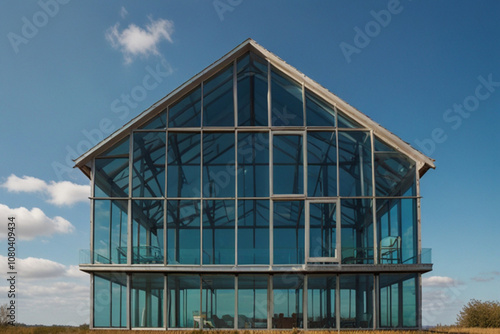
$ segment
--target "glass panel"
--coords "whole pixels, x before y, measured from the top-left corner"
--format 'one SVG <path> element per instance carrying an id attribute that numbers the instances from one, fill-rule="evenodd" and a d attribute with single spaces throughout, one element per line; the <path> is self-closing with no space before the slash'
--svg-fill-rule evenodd
<path id="1" fill-rule="evenodd" d="M 162 274 L 132 274 L 131 293 L 131 321 L 132 327 L 144 327 L 148 328 L 164 327 L 163 317 L 164 283 L 165 276 Z"/>
<path id="2" fill-rule="evenodd" d="M 167 200 L 167 254 L 168 264 L 200 264 L 200 201 L 192 200 Z"/>
<path id="3" fill-rule="evenodd" d="M 238 275 L 238 328 L 259 328 L 263 329 L 267 328 L 267 308 L 268 296 L 267 292 L 268 280 L 268 275 Z"/>
<path id="4" fill-rule="evenodd" d="M 203 197 L 234 197 L 235 193 L 235 133 L 205 133 L 203 136 Z"/>
<path id="5" fill-rule="evenodd" d="M 373 275 L 340 275 L 340 328 L 373 328 L 373 293 L 374 279 Z"/>
<path id="6" fill-rule="evenodd" d="M 274 201 L 274 208 L 273 234 L 274 238 L 274 264 L 304 264 L 304 212 L 303 214 L 304 205 L 304 201 Z"/>
<path id="7" fill-rule="evenodd" d="M 341 202 L 341 249 L 342 263 L 351 264 L 367 264 L 374 263 L 373 228 L 372 199 L 343 199 Z"/>
<path id="8" fill-rule="evenodd" d="M 342 112 L 337 109 L 338 127 L 341 128 L 364 128 L 356 122 L 351 119 L 343 114 Z"/>
<path id="9" fill-rule="evenodd" d="M 234 200 L 204 200 L 203 229 L 203 264 L 235 264 L 235 207 Z"/>
<path id="10" fill-rule="evenodd" d="M 324 275 L 308 275 L 307 281 L 308 295 L 307 293 L 308 301 L 308 311 L 307 315 L 308 319 L 308 328 L 313 329 L 318 328 L 316 329 L 336 328 L 336 315 L 335 311 L 336 305 L 335 301 L 336 297 L 335 295 L 336 285 L 336 276 Z"/>
<path id="11" fill-rule="evenodd" d="M 168 276 L 167 288 L 168 286 L 168 302 L 167 309 L 169 324 L 168 322 L 168 327 L 173 328 L 199 328 L 200 312 L 200 275 L 180 275 L 172 274 Z"/>
<path id="12" fill-rule="evenodd" d="M 143 264 L 163 264 L 164 256 L 164 239 L 163 235 L 164 227 L 164 200 L 134 200 L 132 203 L 133 223 L 132 228 L 132 263 Z"/>
<path id="13" fill-rule="evenodd" d="M 306 89 L 306 112 L 307 126 L 335 126 L 335 112 L 334 107 L 325 102 L 321 99 Z"/>
<path id="14" fill-rule="evenodd" d="M 398 153 L 394 149 L 385 143 L 383 142 L 375 136 L 374 137 L 374 149 L 377 153 L 377 151 L 387 152 L 391 152 Z"/>
<path id="15" fill-rule="evenodd" d="M 129 187 L 129 160 L 127 156 L 126 158 L 95 159 L 94 197 L 128 197 Z"/>
<path id="16" fill-rule="evenodd" d="M 338 135 L 339 155 L 340 196 L 372 196 L 372 180 L 371 145 L 369 132 L 360 132 L 356 131 L 344 132 L 340 131 Z"/>
<path id="17" fill-rule="evenodd" d="M 93 222 L 94 226 L 93 255 L 94 263 L 111 264 L 109 263 L 123 264 L 127 264 L 127 213 L 128 209 L 127 200 L 94 200 L 94 213 Z"/>
<path id="18" fill-rule="evenodd" d="M 274 315 L 272 320 L 273 328 L 303 328 L 303 315 L 302 311 L 303 301 L 303 275 L 283 274 L 285 275 L 273 275 L 273 287 Z"/>
<path id="19" fill-rule="evenodd" d="M 167 180 L 167 197 L 200 197 L 200 176 L 201 160 L 200 156 L 201 148 L 200 133 L 169 133 L 168 138 L 168 156 L 167 169 L 168 173 Z"/>
<path id="20" fill-rule="evenodd" d="M 132 183 L 133 191 L 132 193 L 134 197 L 163 197 L 165 194 L 165 164 L 166 142 L 166 136 L 165 132 L 135 132 L 133 136 L 134 140 L 134 153 Z"/>
<path id="21" fill-rule="evenodd" d="M 417 263 L 418 248 L 417 235 L 417 214 L 416 199 L 377 199 L 377 219 L 379 242 L 379 251 L 380 263 Z"/>
<path id="22" fill-rule="evenodd" d="M 201 89 L 199 85 L 198 87 L 183 97 L 180 101 L 169 107 L 168 116 L 168 128 L 183 127 L 195 127 L 199 128 L 201 125 Z"/>
<path id="23" fill-rule="evenodd" d="M 94 327 L 112 327 L 121 328 L 126 327 L 126 311 L 127 281 L 126 274 L 120 273 L 115 273 L 111 274 L 95 274 L 94 276 L 93 303 Z"/>
<path id="24" fill-rule="evenodd" d="M 414 161 L 407 158 L 402 154 L 398 153 L 380 153 L 376 152 L 374 155 L 375 161 L 375 169 L 376 195 L 388 197 L 397 196 L 403 196 L 406 194 L 410 196 L 416 196 L 416 165 Z"/>
<path id="25" fill-rule="evenodd" d="M 269 137 L 268 133 L 239 133 L 238 135 L 238 149 L 237 153 L 238 165 L 238 197 L 269 197 Z"/>
<path id="26" fill-rule="evenodd" d="M 127 135 L 127 137 L 111 148 L 106 151 L 102 154 L 99 155 L 99 157 L 107 157 L 112 156 L 114 157 L 122 155 L 124 156 L 128 156 L 129 152 L 129 138 Z"/>
<path id="27" fill-rule="evenodd" d="M 268 121 L 267 94 L 268 90 L 267 69 L 267 62 L 254 54 L 250 53 L 238 60 L 237 67 L 237 87 L 238 109 L 238 125 L 243 126 L 268 126 Z"/>
<path id="28" fill-rule="evenodd" d="M 166 122 L 167 114 L 166 109 L 159 114 L 159 115 L 155 117 L 145 125 L 139 128 L 144 129 L 165 129 L 166 127 Z"/>
<path id="29" fill-rule="evenodd" d="M 235 277 L 232 275 L 212 275 L 214 276 L 202 275 L 202 313 L 200 319 L 203 319 L 203 328 L 234 328 L 235 294 L 235 285 L 234 287 Z"/>
<path id="30" fill-rule="evenodd" d="M 303 194 L 304 190 L 303 183 L 304 183 L 303 162 L 303 142 L 302 135 L 274 135 L 273 140 L 273 194 Z"/>
<path id="31" fill-rule="evenodd" d="M 272 117 L 272 126 L 304 126 L 303 111 L 302 86 L 277 71 L 278 70 L 273 69 L 271 75 Z"/>
<path id="32" fill-rule="evenodd" d="M 269 264 L 269 200 L 238 200 L 238 265 L 251 264 Z"/>
<path id="33" fill-rule="evenodd" d="M 309 244 L 310 244 L 309 257 L 326 257 L 333 258 L 337 256 L 336 242 L 337 232 L 336 234 L 337 229 L 336 212 L 337 207 L 336 203 L 309 203 L 309 220 L 310 218 L 309 233 L 310 237 Z"/>
<path id="34" fill-rule="evenodd" d="M 388 328 L 417 327 L 416 315 L 416 307 L 417 303 L 416 294 L 417 274 L 380 274 L 380 327 Z"/>
<path id="35" fill-rule="evenodd" d="M 203 88 L 204 99 L 203 97 L 203 126 L 234 126 L 234 106 L 233 83 L 233 65 L 231 64 L 228 68 L 220 73 L 215 77 L 204 83 Z"/>
<path id="36" fill-rule="evenodd" d="M 326 197 L 337 196 L 337 163 L 336 140 L 335 132 L 308 132 L 307 142 L 308 156 L 308 195 L 316 197 Z"/>

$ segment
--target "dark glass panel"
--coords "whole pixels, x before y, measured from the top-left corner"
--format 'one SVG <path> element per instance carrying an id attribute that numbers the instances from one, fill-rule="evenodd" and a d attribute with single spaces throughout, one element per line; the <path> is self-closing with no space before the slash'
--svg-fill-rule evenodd
<path id="1" fill-rule="evenodd" d="M 128 197 L 129 189 L 129 160 L 127 156 L 126 158 L 117 158 L 95 159 L 94 197 Z"/>
<path id="2" fill-rule="evenodd" d="M 336 315 L 335 311 L 336 307 L 336 297 L 335 293 L 336 289 L 336 276 L 330 275 L 308 275 L 307 281 L 308 295 L 307 293 L 308 301 L 308 311 L 307 315 L 308 327 L 310 329 L 317 329 L 336 328 Z"/>
<path id="3" fill-rule="evenodd" d="M 204 82 L 203 89 L 204 98 L 203 99 L 203 126 L 234 126 L 234 106 L 233 83 L 233 65 L 230 65 L 229 67 L 209 80 Z"/>
<path id="4" fill-rule="evenodd" d="M 203 229 L 203 264 L 235 264 L 235 207 L 234 200 L 204 200 Z"/>
<path id="5" fill-rule="evenodd" d="M 326 197 L 337 196 L 337 162 L 336 139 L 335 132 L 308 132 L 307 142 L 308 156 L 308 195 L 316 197 Z"/>
<path id="6" fill-rule="evenodd" d="M 172 274 L 168 276 L 167 286 L 168 288 L 168 303 L 167 307 L 168 317 L 168 328 L 199 328 L 200 314 L 200 275 L 182 275 Z"/>
<path id="7" fill-rule="evenodd" d="M 328 257 L 333 258 L 337 256 L 337 203 L 317 203 L 311 202 L 309 205 L 309 217 L 310 221 L 309 230 L 309 242 L 310 248 L 309 253 L 309 257 Z"/>
<path id="8" fill-rule="evenodd" d="M 126 274 L 120 273 L 114 273 L 112 274 L 106 273 L 96 274 L 94 276 L 93 302 L 92 309 L 94 317 L 94 327 L 98 328 L 103 327 L 123 328 L 126 327 L 126 309 L 127 281 Z"/>
<path id="9" fill-rule="evenodd" d="M 373 223 L 372 200 L 368 199 L 341 199 L 341 251 L 342 263 L 351 264 L 367 264 L 374 263 L 373 228 Z"/>
<path id="10" fill-rule="evenodd" d="M 272 320 L 273 328 L 303 328 L 303 281 L 304 279 L 302 275 L 296 274 L 287 274 L 279 275 L 273 275 L 273 287 L 274 315 Z"/>
<path id="11" fill-rule="evenodd" d="M 275 135 L 273 138 L 273 183 L 273 194 L 303 194 L 304 190 L 303 185 L 304 181 L 303 164 L 303 144 L 302 135 Z"/>
<path id="12" fill-rule="evenodd" d="M 353 131 L 345 132 L 339 131 L 338 136 L 339 162 L 339 172 L 340 196 L 372 196 L 372 169 L 371 144 L 369 132 Z"/>
<path id="13" fill-rule="evenodd" d="M 200 202 L 189 200 L 167 200 L 167 252 L 168 264 L 200 264 Z"/>
<path id="14" fill-rule="evenodd" d="M 268 286 L 268 275 L 238 275 L 238 328 L 267 328 L 267 318 L 268 296 L 267 288 Z"/>
<path id="15" fill-rule="evenodd" d="M 201 127 L 201 89 L 198 85 L 198 87 L 183 97 L 180 101 L 169 107 L 168 116 L 168 128 L 183 127 Z"/>
<path id="16" fill-rule="evenodd" d="M 127 200 L 94 200 L 94 209 L 93 222 L 94 226 L 93 255 L 94 263 L 111 264 L 109 263 L 123 264 L 127 264 L 127 229 L 128 223 L 127 218 L 128 204 Z"/>
<path id="17" fill-rule="evenodd" d="M 111 148 L 106 151 L 102 154 L 99 155 L 99 157 L 107 157 L 112 156 L 114 157 L 122 155 L 124 156 L 129 154 L 129 137 L 127 136 L 126 138 L 122 140 L 117 144 L 116 144 Z"/>
<path id="18" fill-rule="evenodd" d="M 202 275 L 202 318 L 204 315 L 203 327 L 208 329 L 221 328 L 234 328 L 235 294 L 235 275 Z"/>
<path id="19" fill-rule="evenodd" d="M 325 102 L 314 94 L 306 90 L 306 112 L 307 126 L 336 126 L 335 121 L 335 111 L 334 107 Z"/>
<path id="20" fill-rule="evenodd" d="M 345 115 L 340 111 L 337 109 L 338 127 L 341 128 L 363 128 L 363 127 L 353 120 Z"/>
<path id="21" fill-rule="evenodd" d="M 383 142 L 375 136 L 374 137 L 374 150 L 377 152 L 392 152 L 396 153 L 398 151 L 396 151 L 391 147 L 385 143 Z"/>
<path id="22" fill-rule="evenodd" d="M 273 234 L 274 238 L 274 264 L 304 264 L 304 258 L 304 201 L 274 201 L 274 208 Z"/>
<path id="23" fill-rule="evenodd" d="M 273 126 L 304 126 L 302 91 L 302 86 L 274 69 L 272 71 L 271 78 L 272 114 L 271 114 Z"/>
<path id="24" fill-rule="evenodd" d="M 233 132 L 231 133 L 205 133 L 203 136 L 203 197 L 234 197 L 235 193 L 235 136 Z"/>
<path id="25" fill-rule="evenodd" d="M 166 142 L 166 136 L 165 132 L 135 132 L 133 136 L 134 140 L 133 172 L 132 177 L 132 193 L 134 197 L 161 197 L 165 196 L 165 164 Z"/>
<path id="26" fill-rule="evenodd" d="M 238 165 L 238 197 L 265 197 L 269 196 L 269 137 L 268 133 L 240 133 L 238 135 L 238 149 L 237 153 Z"/>
<path id="27" fill-rule="evenodd" d="M 164 238 L 163 234 L 164 228 L 164 200 L 134 200 L 132 203 L 133 223 L 132 228 L 132 263 L 137 264 L 164 264 Z"/>
<path id="28" fill-rule="evenodd" d="M 383 153 L 375 152 L 374 156 L 375 162 L 375 172 L 376 194 L 378 196 L 390 197 L 395 196 L 416 196 L 416 166 L 415 162 L 404 155 L 396 152 L 392 153 Z"/>
<path id="29" fill-rule="evenodd" d="M 165 276 L 162 274 L 133 274 L 131 282 L 131 319 L 132 327 L 143 328 L 159 328 L 164 327 L 163 315 L 164 299 L 164 282 Z"/>
<path id="30" fill-rule="evenodd" d="M 168 140 L 168 154 L 167 169 L 168 173 L 167 180 L 167 197 L 200 197 L 200 179 L 201 157 L 200 159 L 201 145 L 200 133 L 169 133 Z"/>
<path id="31" fill-rule="evenodd" d="M 251 264 L 269 264 L 269 200 L 238 200 L 238 265 Z"/>
<path id="32" fill-rule="evenodd" d="M 237 87 L 238 109 L 238 125 L 243 126 L 268 126 L 268 121 L 267 93 L 268 91 L 268 79 L 267 62 L 254 54 L 250 53 L 239 59 L 237 65 Z"/>
<path id="33" fill-rule="evenodd" d="M 340 275 L 340 328 L 373 328 L 373 299 L 374 279 L 373 275 Z"/>
<path id="34" fill-rule="evenodd" d="M 164 110 L 150 121 L 141 127 L 141 129 L 165 129 L 166 127 L 166 122 L 167 114 L 166 110 Z"/>
<path id="35" fill-rule="evenodd" d="M 380 327 L 387 328 L 417 327 L 417 301 L 416 297 L 417 283 L 417 274 L 381 274 L 379 286 L 380 304 Z"/>

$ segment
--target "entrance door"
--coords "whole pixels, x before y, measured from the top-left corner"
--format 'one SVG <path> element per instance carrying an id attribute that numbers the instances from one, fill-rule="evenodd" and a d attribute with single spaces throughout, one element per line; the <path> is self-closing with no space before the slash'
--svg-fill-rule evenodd
<path id="1" fill-rule="evenodd" d="M 305 235 L 306 239 L 306 260 L 309 262 L 339 262 L 340 246 L 340 212 L 337 201 L 306 201 L 306 231 Z"/>

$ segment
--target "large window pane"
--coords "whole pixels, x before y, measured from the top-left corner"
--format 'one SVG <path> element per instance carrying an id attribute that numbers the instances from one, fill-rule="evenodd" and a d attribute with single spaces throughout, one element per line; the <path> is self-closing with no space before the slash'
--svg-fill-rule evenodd
<path id="1" fill-rule="evenodd" d="M 200 320 L 203 319 L 203 328 L 234 328 L 235 294 L 235 288 L 234 284 L 235 280 L 235 276 L 231 275 L 202 275 L 202 315 Z"/>
<path id="2" fill-rule="evenodd" d="M 115 273 L 111 274 L 94 274 L 93 305 L 94 327 L 111 327 L 122 328 L 126 327 L 127 322 L 126 315 L 127 289 L 127 279 L 126 274 L 120 273 Z"/>
<path id="3" fill-rule="evenodd" d="M 381 274 L 379 286 L 380 288 L 380 327 L 386 327 L 390 328 L 401 327 L 417 327 L 417 316 L 416 312 L 417 302 L 416 292 L 417 288 L 417 274 Z"/>
<path id="4" fill-rule="evenodd" d="M 160 114 L 144 125 L 139 128 L 144 129 L 165 129 L 166 127 L 166 122 L 167 114 L 166 110 L 163 110 Z"/>
<path id="5" fill-rule="evenodd" d="M 203 197 L 234 197 L 235 193 L 235 137 L 234 133 L 205 133 L 203 136 Z"/>
<path id="6" fill-rule="evenodd" d="M 303 107 L 302 90 L 302 86 L 277 71 L 278 70 L 273 69 L 271 75 L 272 116 L 272 126 L 304 126 Z"/>
<path id="7" fill-rule="evenodd" d="M 94 200 L 94 210 L 93 221 L 94 225 L 93 256 L 94 263 L 98 263 L 111 264 L 109 263 L 123 264 L 127 263 L 127 213 L 128 209 L 127 200 Z"/>
<path id="8" fill-rule="evenodd" d="M 192 91 L 182 98 L 180 101 L 169 107 L 168 116 L 168 128 L 183 127 L 201 127 L 201 89 L 202 88 L 198 87 Z"/>
<path id="9" fill-rule="evenodd" d="M 351 264 L 368 264 L 374 262 L 373 231 L 373 223 L 372 200 L 368 199 L 341 199 L 341 251 L 342 263 Z"/>
<path id="10" fill-rule="evenodd" d="M 309 248 L 310 246 L 309 257 L 324 257 L 333 258 L 337 257 L 337 203 L 317 203 L 311 202 L 309 205 Z"/>
<path id="11" fill-rule="evenodd" d="M 314 94 L 306 90 L 306 112 L 307 126 L 335 126 L 335 111 L 334 107 L 325 102 Z"/>
<path id="12" fill-rule="evenodd" d="M 234 126 L 234 108 L 233 85 L 233 68 L 232 63 L 227 69 L 221 72 L 215 77 L 205 82 L 203 86 L 203 92 L 204 96 L 203 101 L 203 126 Z"/>
<path id="13" fill-rule="evenodd" d="M 128 156 L 124 158 L 95 159 L 94 197 L 128 197 L 129 183 L 129 161 Z"/>
<path id="14" fill-rule="evenodd" d="M 253 264 L 269 264 L 269 200 L 238 200 L 238 265 Z"/>
<path id="15" fill-rule="evenodd" d="M 340 196 L 372 196 L 372 173 L 371 142 L 369 132 L 352 131 L 348 132 L 344 132 L 340 131 L 338 135 L 339 159 Z"/>
<path id="16" fill-rule="evenodd" d="M 307 293 L 308 301 L 308 328 L 312 329 L 319 328 L 323 329 L 330 328 L 336 328 L 336 315 L 335 311 L 336 303 L 335 304 L 336 296 L 335 292 L 336 288 L 336 276 L 326 275 L 308 275 L 307 281 L 308 295 Z"/>
<path id="17" fill-rule="evenodd" d="M 308 165 L 308 195 L 316 197 L 328 197 L 337 196 L 337 162 L 336 139 L 335 132 L 308 132 L 307 141 L 308 157 L 307 161 Z"/>
<path id="18" fill-rule="evenodd" d="M 238 328 L 267 328 L 267 314 L 268 292 L 267 294 L 268 279 L 268 275 L 238 275 Z"/>
<path id="19" fill-rule="evenodd" d="M 303 276 L 301 275 L 283 274 L 285 275 L 273 275 L 273 297 L 274 305 L 273 328 L 303 328 L 303 315 L 302 311 L 303 301 Z"/>
<path id="20" fill-rule="evenodd" d="M 237 77 L 238 117 L 238 125 L 243 126 L 267 126 L 268 122 L 267 93 L 268 89 L 267 68 L 267 62 L 254 54 L 250 53 L 238 60 L 237 67 L 238 72 Z"/>
<path id="21" fill-rule="evenodd" d="M 200 201 L 184 200 L 167 200 L 167 252 L 168 264 L 200 264 Z"/>
<path id="22" fill-rule="evenodd" d="M 180 275 L 172 274 L 168 276 L 167 288 L 168 286 L 168 303 L 167 307 L 168 319 L 168 328 L 198 328 L 200 319 L 200 275 Z"/>
<path id="23" fill-rule="evenodd" d="M 201 185 L 200 182 L 201 162 L 200 151 L 201 148 L 200 133 L 169 133 L 168 139 L 167 186 L 167 197 L 199 197 Z"/>
<path id="24" fill-rule="evenodd" d="M 132 193 L 134 197 L 163 197 L 165 194 L 165 168 L 166 136 L 165 132 L 135 132 L 133 136 L 134 140 L 133 181 L 132 182 L 133 191 Z"/>
<path id="25" fill-rule="evenodd" d="M 373 275 L 340 275 L 340 328 L 373 328 L 373 297 L 374 279 Z"/>
<path id="26" fill-rule="evenodd" d="M 164 291 L 164 282 L 165 276 L 162 274 L 132 274 L 131 297 L 131 319 L 132 327 L 144 327 L 148 328 L 160 327 L 164 327 L 163 317 Z"/>
<path id="27" fill-rule="evenodd" d="M 343 112 L 338 111 L 338 107 L 337 109 L 338 125 L 339 128 L 363 128 L 363 127 L 353 120 L 342 113 Z"/>
<path id="28" fill-rule="evenodd" d="M 269 133 L 239 133 L 238 135 L 238 149 L 237 153 L 238 165 L 238 197 L 265 197 L 269 196 Z"/>
<path id="29" fill-rule="evenodd" d="M 274 247 L 274 264 L 304 264 L 304 258 L 304 201 L 274 201 L 273 239 Z"/>
<path id="30" fill-rule="evenodd" d="M 304 189 L 303 155 L 303 140 L 302 135 L 273 135 L 273 194 L 304 194 Z"/>
<path id="31" fill-rule="evenodd" d="M 163 234 L 164 228 L 164 200 L 134 200 L 132 203 L 133 223 L 132 228 L 132 263 L 143 264 L 163 264 L 164 254 L 164 238 Z"/>
<path id="32" fill-rule="evenodd" d="M 205 200 L 203 210 L 204 210 L 203 219 L 203 264 L 235 264 L 235 207 L 234 200 Z"/>
<path id="33" fill-rule="evenodd" d="M 400 153 L 396 152 L 375 152 L 374 156 L 375 160 L 375 171 L 376 193 L 377 196 L 384 196 L 388 197 L 393 196 L 416 196 L 416 165 L 414 161 L 410 160 Z"/>

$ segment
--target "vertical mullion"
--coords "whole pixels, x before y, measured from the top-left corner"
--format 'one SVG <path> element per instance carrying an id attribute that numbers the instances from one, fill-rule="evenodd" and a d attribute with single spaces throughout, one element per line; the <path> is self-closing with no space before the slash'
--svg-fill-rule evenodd
<path id="1" fill-rule="evenodd" d="M 303 320 L 302 318 L 303 325 L 303 329 L 306 330 L 308 329 L 308 323 L 307 325 L 308 315 L 308 279 L 309 275 L 305 274 L 304 273 L 303 280 L 303 301 L 302 305 L 303 309 Z"/>
<path id="2" fill-rule="evenodd" d="M 94 273 L 91 272 L 90 275 L 90 292 L 91 290 L 90 297 L 90 314 L 89 325 L 89 329 L 94 329 L 94 315 L 95 307 L 94 309 L 95 295 L 95 290 L 94 277 Z"/>
<path id="3" fill-rule="evenodd" d="M 127 329 L 131 329 L 132 328 L 131 313 L 131 274 L 126 274 L 127 276 L 127 298 L 126 307 L 127 325 Z"/>
<path id="4" fill-rule="evenodd" d="M 235 275 L 234 277 L 235 301 L 233 323 L 233 329 L 236 330 L 238 329 L 238 275 Z"/>
<path id="5" fill-rule="evenodd" d="M 377 199 L 375 175 L 375 166 L 374 139 L 374 135 L 373 130 L 370 130 L 371 142 L 371 158 L 372 162 L 371 166 L 372 172 L 372 201 L 373 201 L 372 205 L 373 235 L 373 242 L 374 260 L 374 264 L 378 264 L 378 237 L 377 214 Z"/>
<path id="6" fill-rule="evenodd" d="M 167 236 L 167 207 L 166 203 L 168 188 L 167 189 L 168 181 L 167 183 L 168 177 L 168 130 L 166 130 L 165 133 L 166 138 L 165 139 L 166 146 L 165 147 L 165 189 L 163 205 L 164 208 L 163 213 L 163 236 L 164 240 L 163 245 L 164 245 L 163 254 L 164 258 L 163 263 L 164 265 L 168 264 L 167 253 L 168 246 L 167 241 L 168 243 Z M 167 127 L 168 125 L 168 118 L 167 119 Z M 168 117 L 168 113 L 167 112 L 167 117 Z M 165 323 L 166 325 L 166 320 Z"/>
<path id="7" fill-rule="evenodd" d="M 168 277 L 165 273 L 164 276 L 164 284 L 163 303 L 163 317 L 164 327 L 163 325 L 164 330 L 167 330 L 169 325 L 168 316 L 168 307 L 169 303 L 168 288 Z"/>
<path id="8" fill-rule="evenodd" d="M 134 148 L 133 141 L 133 131 L 130 132 L 129 151 L 129 182 L 128 201 L 128 205 L 127 214 L 128 212 L 127 221 L 127 263 L 128 265 L 132 264 L 132 231 L 133 233 L 132 226 L 132 204 L 131 206 L 133 187 L 132 189 L 133 175 L 133 146 Z"/>
<path id="9" fill-rule="evenodd" d="M 304 249 L 305 257 L 305 264 L 307 264 L 309 260 L 310 254 L 310 202 L 309 200 L 305 200 L 305 229 L 304 234 L 305 238 L 304 242 L 305 250 Z"/>
<path id="10" fill-rule="evenodd" d="M 203 189 L 204 191 L 203 182 L 203 170 L 204 164 L 203 147 L 204 142 L 203 119 L 204 115 L 203 109 L 204 111 L 203 104 L 203 96 L 204 86 L 203 81 L 200 85 L 201 91 L 201 107 L 200 105 L 201 111 L 201 123 L 200 128 L 201 126 L 200 135 L 200 262 L 199 260 L 200 266 L 203 264 L 203 205 L 203 196 L 204 198 Z M 201 309 L 200 311 L 200 318 L 201 316 Z"/>
<path id="11" fill-rule="evenodd" d="M 271 93 L 272 95 L 271 88 L 271 65 L 269 61 L 267 63 L 267 72 L 268 90 L 267 94 L 268 112 L 268 127 L 272 127 L 272 100 Z"/>
<path id="12" fill-rule="evenodd" d="M 94 200 L 95 194 L 95 163 L 95 159 L 93 159 L 91 165 L 92 170 L 91 171 L 91 191 L 90 212 L 91 221 L 90 228 L 90 249 L 89 254 L 90 256 L 89 260 L 91 264 L 94 264 L 94 235 L 95 227 L 94 229 L 95 219 L 94 213 L 95 203 L 95 198 Z"/>
<path id="13" fill-rule="evenodd" d="M 236 130 L 234 134 L 235 150 L 235 154 L 234 158 L 235 164 L 234 166 L 235 170 L 235 203 L 234 201 L 235 209 L 234 231 L 235 235 L 235 241 L 234 248 L 235 246 L 234 255 L 235 256 L 234 263 L 236 265 L 238 265 L 238 222 L 239 224 L 238 215 L 238 131 Z"/>
<path id="14" fill-rule="evenodd" d="M 273 283 L 273 275 L 268 275 L 268 296 L 267 301 L 268 299 L 267 312 L 267 329 L 272 329 L 272 318 L 274 311 L 274 304 Z"/>
<path id="15" fill-rule="evenodd" d="M 336 280 L 335 299 L 335 311 L 336 323 L 336 327 L 339 331 L 340 327 L 340 313 L 341 315 L 340 308 L 340 275 L 334 275 L 336 276 Z"/>

